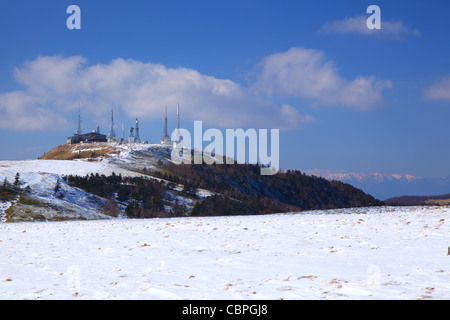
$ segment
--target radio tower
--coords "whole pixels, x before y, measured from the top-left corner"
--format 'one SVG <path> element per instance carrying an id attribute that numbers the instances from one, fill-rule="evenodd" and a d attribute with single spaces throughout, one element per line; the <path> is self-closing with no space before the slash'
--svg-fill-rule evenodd
<path id="1" fill-rule="evenodd" d="M 165 114 L 164 131 L 164 135 L 162 141 L 161 139 L 161 144 L 166 145 L 170 145 L 171 140 L 168 134 L 167 121 L 168 123 L 167 112 L 167 105 L 165 108 Z"/>
<path id="2" fill-rule="evenodd" d="M 111 112 L 111 126 L 110 133 L 109 142 L 117 142 L 117 140 L 114 129 L 114 114 L 113 107 L 112 105 Z"/>
<path id="3" fill-rule="evenodd" d="M 81 116 L 81 103 L 79 103 L 79 107 L 78 122 L 78 128 L 76 132 L 77 135 L 81 135 L 82 134 L 81 123 L 82 123 Z"/>
<path id="4" fill-rule="evenodd" d="M 136 122 L 135 135 L 135 143 L 141 143 L 140 137 L 139 134 L 139 120 L 140 119 L 136 118 Z"/>
<path id="5" fill-rule="evenodd" d="M 176 147 L 177 145 L 178 144 L 182 142 L 183 138 L 180 133 L 180 111 L 179 104 L 177 104 L 177 124 L 176 135 L 176 139 L 177 140 L 173 141 L 173 146 Z"/>
<path id="6" fill-rule="evenodd" d="M 167 106 L 165 106 L 165 115 L 164 130 L 164 134 L 163 139 L 164 139 L 168 138 L 168 133 L 167 124 L 168 120 L 167 115 Z"/>

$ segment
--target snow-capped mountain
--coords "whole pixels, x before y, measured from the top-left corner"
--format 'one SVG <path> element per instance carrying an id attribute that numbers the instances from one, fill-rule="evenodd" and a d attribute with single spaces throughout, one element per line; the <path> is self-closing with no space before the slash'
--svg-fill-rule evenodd
<path id="1" fill-rule="evenodd" d="M 324 170 L 310 170 L 305 173 L 322 177 L 329 180 L 336 180 L 348 183 L 380 199 L 385 200 L 389 198 L 407 195 L 419 196 L 430 195 L 436 195 L 445 194 L 450 192 L 450 177 L 439 179 L 428 179 L 406 174 L 367 173 L 356 173 L 352 172 L 344 173 L 337 173 Z"/>

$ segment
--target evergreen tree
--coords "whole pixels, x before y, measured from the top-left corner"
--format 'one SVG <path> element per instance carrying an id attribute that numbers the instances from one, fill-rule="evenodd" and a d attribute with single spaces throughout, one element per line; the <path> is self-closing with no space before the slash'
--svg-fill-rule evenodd
<path id="1" fill-rule="evenodd" d="M 177 198 L 175 201 L 175 203 L 172 207 L 172 213 L 176 216 L 182 216 L 186 215 L 188 211 L 186 207 L 182 202 L 181 204 Z"/>
<path id="2" fill-rule="evenodd" d="M 197 190 L 194 185 L 188 182 L 185 182 L 183 189 L 183 193 L 184 193 L 189 196 L 196 198 L 197 198 Z"/>
<path id="3" fill-rule="evenodd" d="M 18 171 L 15 176 L 15 180 L 13 185 L 14 185 L 15 188 L 18 188 L 20 184 L 20 175 Z"/>
<path id="4" fill-rule="evenodd" d="M 31 194 L 32 190 L 30 186 L 28 185 L 24 190 L 25 193 L 27 194 Z"/>
<path id="5" fill-rule="evenodd" d="M 60 191 L 61 187 L 61 184 L 59 179 L 58 178 L 54 189 L 54 193 L 56 194 Z"/>

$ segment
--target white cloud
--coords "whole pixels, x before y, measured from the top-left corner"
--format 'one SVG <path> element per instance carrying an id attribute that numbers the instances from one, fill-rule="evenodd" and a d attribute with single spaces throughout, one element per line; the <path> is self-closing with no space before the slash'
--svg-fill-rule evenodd
<path id="1" fill-rule="evenodd" d="M 209 125 L 228 128 L 245 127 L 293 129 L 313 120 L 312 116 L 302 114 L 296 109 L 290 106 L 279 106 L 267 99 L 260 98 L 251 91 L 230 80 L 219 79 L 202 74 L 195 70 L 183 68 L 168 68 L 160 64 L 145 63 L 133 60 L 116 59 L 107 64 L 99 64 L 88 66 L 85 58 L 77 56 L 65 58 L 60 56 L 40 57 L 33 61 L 25 63 L 21 68 L 15 68 L 14 78 L 27 89 L 26 90 L 0 94 L 0 127 L 21 131 L 34 130 L 45 130 L 63 128 L 68 125 L 65 117 L 69 112 L 78 108 L 78 101 L 82 100 L 83 114 L 98 117 L 107 115 L 112 103 L 121 106 L 130 117 L 140 117 L 146 119 L 160 119 L 164 105 L 172 106 L 172 111 L 178 102 L 182 107 L 183 118 L 187 120 L 202 120 Z"/>
<path id="2" fill-rule="evenodd" d="M 324 53 L 318 50 L 301 48 L 293 48 L 286 52 L 275 54 L 268 57 L 262 62 L 262 72 L 254 87 L 258 91 L 266 92 L 269 96 L 275 94 L 295 96 L 311 99 L 318 105 L 335 106 L 341 106 L 359 109 L 370 109 L 382 102 L 382 93 L 383 89 L 391 87 L 391 81 L 380 80 L 373 76 L 367 77 L 358 76 L 353 80 L 349 81 L 338 75 L 337 69 L 332 62 L 326 59 Z"/>
<path id="3" fill-rule="evenodd" d="M 26 92 L 18 91 L 12 92 L 0 95 L 0 128 L 10 129 L 16 131 L 31 131 L 47 129 L 51 131 L 58 128 L 54 125 L 57 124 L 61 127 L 64 127 L 68 125 L 68 121 L 60 115 L 54 112 L 45 105 L 46 100 Z"/>
<path id="4" fill-rule="evenodd" d="M 130 59 L 126 60 L 119 58 L 105 64 L 88 65 L 87 60 L 79 56 L 68 57 L 54 56 L 39 57 L 14 70 L 14 78 L 23 86 L 23 90 L 0 94 L 0 127 L 17 131 L 50 130 L 66 129 L 68 124 L 67 117 L 78 109 L 78 101 L 82 103 L 83 115 L 98 121 L 106 119 L 112 104 L 121 108 L 130 117 L 139 117 L 143 119 L 161 119 L 165 104 L 169 107 L 170 116 L 174 117 L 176 104 L 181 104 L 183 121 L 203 120 L 207 126 L 227 128 L 268 128 L 293 129 L 315 120 L 313 116 L 299 112 L 298 108 L 285 104 L 279 105 L 273 102 L 273 94 L 311 99 L 314 104 L 369 109 L 382 102 L 382 90 L 391 86 L 389 81 L 380 80 L 373 76 L 366 77 L 358 76 L 353 80 L 347 80 L 341 77 L 333 63 L 326 59 L 323 52 L 311 49 L 293 48 L 286 52 L 272 55 L 263 60 L 261 72 L 254 83 L 248 87 L 244 87 L 234 81 L 212 77 L 188 68 L 168 68 L 160 64 L 146 63 Z"/>
<path id="5" fill-rule="evenodd" d="M 325 23 L 320 30 L 322 32 L 334 34 L 341 34 L 354 33 L 367 36 L 397 37 L 405 35 L 410 35 L 419 36 L 420 32 L 416 29 L 412 29 L 408 27 L 401 21 L 387 21 L 381 20 L 381 30 L 374 29 L 372 30 L 367 28 L 367 20 L 370 16 L 363 15 L 341 20 L 337 20 Z"/>
<path id="6" fill-rule="evenodd" d="M 450 102 L 450 75 L 446 75 L 439 80 L 435 83 L 426 89 L 425 94 L 425 98 L 429 100 L 439 100 L 443 101 Z"/>

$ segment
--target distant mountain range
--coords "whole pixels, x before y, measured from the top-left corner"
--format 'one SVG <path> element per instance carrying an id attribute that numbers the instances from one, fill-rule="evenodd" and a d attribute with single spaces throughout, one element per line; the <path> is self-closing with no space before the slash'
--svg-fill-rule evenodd
<path id="1" fill-rule="evenodd" d="M 450 192 L 450 176 L 446 178 L 430 179 L 418 177 L 407 174 L 366 173 L 335 173 L 324 170 L 311 170 L 304 173 L 322 177 L 328 180 L 335 180 L 347 183 L 368 193 L 381 200 L 384 200 L 395 197 L 408 196 L 427 196 L 447 194 Z"/>

